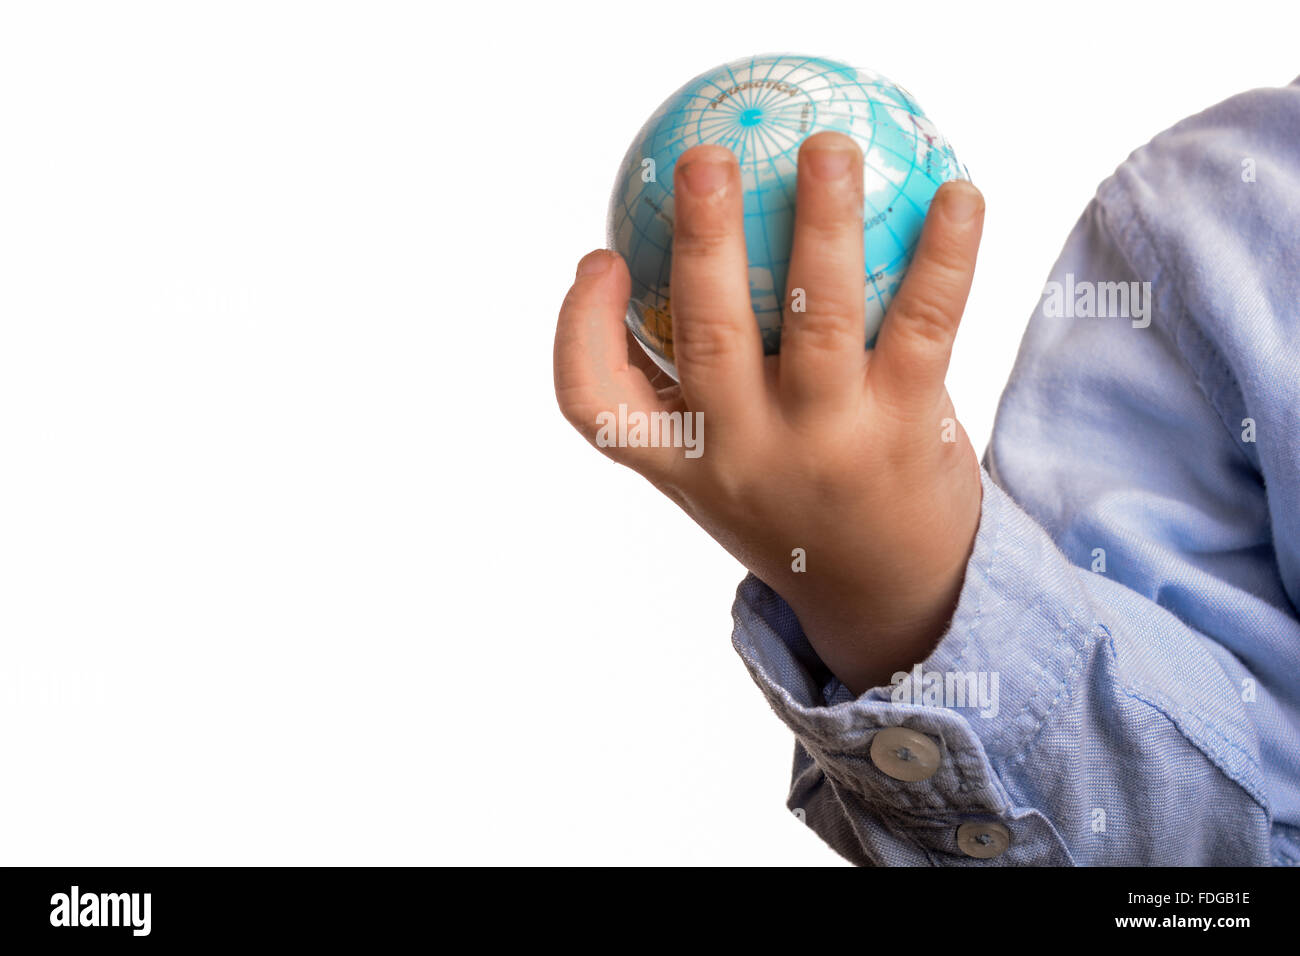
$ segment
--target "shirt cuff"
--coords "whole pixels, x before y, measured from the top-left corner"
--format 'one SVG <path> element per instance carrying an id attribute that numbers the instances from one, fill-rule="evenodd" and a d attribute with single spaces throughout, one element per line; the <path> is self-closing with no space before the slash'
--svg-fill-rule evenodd
<path id="1" fill-rule="evenodd" d="M 1012 828 L 1013 840 L 1001 863 L 1069 863 L 1069 853 L 1051 825 L 1039 812 L 1015 807 L 998 772 L 1023 759 L 1042 725 L 1077 672 L 1090 646 L 1105 633 L 1092 619 L 1076 570 L 1041 528 L 981 469 L 983 496 L 980 524 L 953 620 L 930 655 L 894 686 L 873 688 L 856 698 L 832 676 L 811 647 L 788 603 L 752 574 L 741 583 L 733 609 L 733 643 L 767 700 L 838 793 L 852 794 L 865 808 L 903 824 L 924 850 L 959 853 L 951 824 L 993 818 Z M 930 736 L 940 750 L 939 768 L 924 781 L 897 780 L 877 767 L 869 754 L 873 737 L 886 727 L 906 727 Z M 863 641 L 870 641 L 870 621 L 863 623 Z"/>

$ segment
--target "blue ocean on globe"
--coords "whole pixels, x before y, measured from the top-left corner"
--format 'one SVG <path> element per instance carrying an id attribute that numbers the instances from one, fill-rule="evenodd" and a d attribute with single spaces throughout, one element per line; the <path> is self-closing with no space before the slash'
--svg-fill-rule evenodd
<path id="1" fill-rule="evenodd" d="M 864 293 L 866 308 L 865 346 L 872 347 L 886 310 L 905 274 L 933 195 L 944 181 L 970 178 L 951 147 L 906 90 L 878 74 L 829 59 L 791 54 L 770 54 L 738 60 L 700 74 L 667 99 L 646 122 L 627 151 L 612 195 L 608 218 L 608 245 L 624 258 L 631 272 L 632 290 L 627 313 L 627 326 L 659 365 L 676 379 L 669 289 L 674 208 L 673 173 L 675 162 L 688 148 L 705 142 L 730 148 L 739 160 L 744 190 L 744 218 L 752 306 L 767 354 L 778 353 L 794 220 L 798 147 L 809 134 L 833 129 L 855 138 L 864 155 Z"/>

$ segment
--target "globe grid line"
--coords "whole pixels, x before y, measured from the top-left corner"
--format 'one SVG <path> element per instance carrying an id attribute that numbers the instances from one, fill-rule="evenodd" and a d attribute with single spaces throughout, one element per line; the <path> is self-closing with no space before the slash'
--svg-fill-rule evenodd
<path id="1" fill-rule="evenodd" d="M 660 366 L 675 377 L 671 324 L 671 263 L 675 200 L 672 172 L 684 151 L 700 143 L 719 143 L 736 152 L 746 187 L 743 202 L 751 304 L 768 354 L 778 351 L 789 281 L 790 237 L 797 214 L 797 150 L 807 135 L 826 129 L 844 130 L 860 144 L 873 189 L 863 192 L 866 346 L 870 347 L 914 252 L 934 191 L 947 179 L 969 177 L 950 146 L 908 91 L 883 76 L 820 57 L 768 53 L 729 63 L 692 78 L 657 108 L 628 148 L 611 201 L 607 227 L 611 246 L 627 259 L 633 287 L 627 315 L 627 326 Z M 646 157 L 654 157 L 654 180 L 634 182 Z"/>

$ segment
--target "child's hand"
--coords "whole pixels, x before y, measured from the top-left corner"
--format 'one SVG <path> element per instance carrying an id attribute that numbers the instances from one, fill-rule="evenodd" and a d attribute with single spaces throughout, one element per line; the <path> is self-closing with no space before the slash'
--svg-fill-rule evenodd
<path id="1" fill-rule="evenodd" d="M 685 152 L 675 167 L 675 218 L 671 290 L 674 348 L 681 386 L 656 392 L 636 355 L 631 362 L 623 323 L 631 282 L 621 257 L 602 250 L 585 257 L 560 313 L 555 348 L 556 398 L 568 420 L 594 444 L 601 411 L 687 411 L 703 413 L 703 454 L 691 459 L 681 447 L 608 447 L 601 450 L 638 471 L 677 503 L 744 565 L 786 599 L 824 663 L 855 693 L 880 685 L 927 656 L 946 627 L 961 588 L 981 510 L 979 463 L 945 389 L 944 378 L 973 273 L 984 213 L 983 196 L 968 182 L 947 183 L 936 194 L 913 263 L 889 309 L 873 352 L 864 350 L 862 155 L 851 139 L 836 133 L 818 133 L 800 149 L 794 244 L 786 293 L 803 289 L 806 311 L 792 312 L 787 294 L 780 356 L 764 357 L 750 302 L 739 168 L 729 149 L 700 145 Z M 806 571 L 794 571 L 794 548 L 806 553 Z"/>

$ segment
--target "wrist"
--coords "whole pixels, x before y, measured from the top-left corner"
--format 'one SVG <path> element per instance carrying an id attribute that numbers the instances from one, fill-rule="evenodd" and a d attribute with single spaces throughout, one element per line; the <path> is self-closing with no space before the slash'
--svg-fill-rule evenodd
<path id="1" fill-rule="evenodd" d="M 951 531 L 930 541 L 918 540 L 890 551 L 902 555 L 853 578 L 792 581 L 789 593 L 781 593 L 796 615 L 809 642 L 835 677 L 857 696 L 877 686 L 887 686 L 896 672 L 907 671 L 930 655 L 949 628 L 962 591 L 979 524 L 982 489 L 978 484 L 970 504 Z M 931 550 L 935 540 L 950 546 Z"/>

